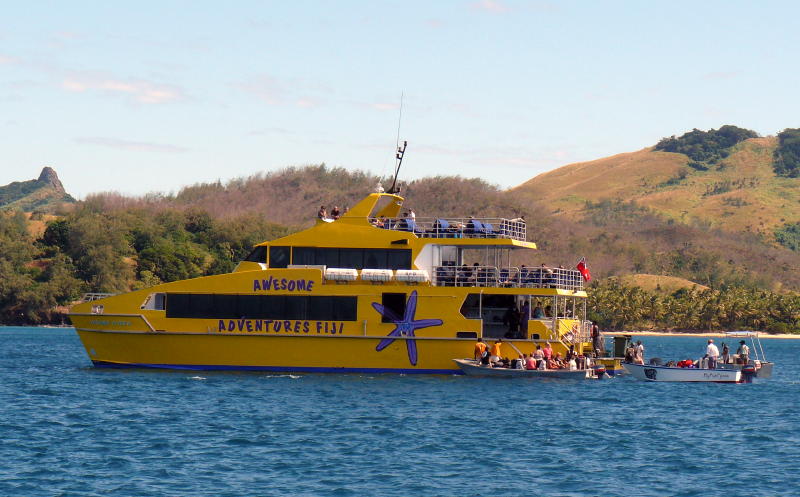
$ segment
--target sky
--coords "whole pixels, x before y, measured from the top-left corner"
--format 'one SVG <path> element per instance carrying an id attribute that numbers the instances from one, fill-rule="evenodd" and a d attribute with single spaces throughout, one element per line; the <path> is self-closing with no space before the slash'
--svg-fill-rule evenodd
<path id="1" fill-rule="evenodd" d="M 563 165 L 642 149 L 667 136 L 734 123 L 767 136 L 800 125 L 800 69 L 797 64 L 799 3 L 774 1 L 519 1 L 503 0 L 451 1 L 169 1 L 110 2 L 73 0 L 69 2 L 5 2 L 0 20 L 0 185 L 38 177 L 42 166 L 53 166 L 69 193 L 81 199 L 93 192 L 113 191 L 135 195 L 177 192 L 181 187 L 203 182 L 225 181 L 294 166 L 320 163 L 387 176 L 393 173 L 396 138 L 409 141 L 400 177 L 407 181 L 436 174 L 480 177 L 505 189 Z"/>

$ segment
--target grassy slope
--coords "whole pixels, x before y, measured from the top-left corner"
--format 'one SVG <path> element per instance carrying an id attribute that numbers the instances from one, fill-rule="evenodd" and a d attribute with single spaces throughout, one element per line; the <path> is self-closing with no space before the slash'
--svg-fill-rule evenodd
<path id="1" fill-rule="evenodd" d="M 772 154 L 776 145 L 776 138 L 769 137 L 751 139 L 736 146 L 730 156 L 721 162 L 721 167 L 699 172 L 686 166 L 688 158 L 681 154 L 658 152 L 648 149 L 614 156 L 594 161 L 569 165 L 538 176 L 511 190 L 524 198 L 535 199 L 552 207 L 552 211 L 562 213 L 572 218 L 579 218 L 587 200 L 616 199 L 633 200 L 679 222 L 699 221 L 705 224 L 730 231 L 770 234 L 775 227 L 787 222 L 800 222 L 799 192 L 800 180 L 775 177 L 772 168 Z M 678 178 L 682 169 L 687 173 L 684 179 Z"/>

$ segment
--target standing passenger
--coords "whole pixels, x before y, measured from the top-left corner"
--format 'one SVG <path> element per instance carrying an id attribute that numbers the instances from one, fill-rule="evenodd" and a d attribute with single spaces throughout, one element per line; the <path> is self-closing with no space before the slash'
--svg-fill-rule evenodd
<path id="1" fill-rule="evenodd" d="M 708 358 L 708 369 L 716 369 L 718 356 L 719 356 L 719 351 L 717 347 L 713 342 L 713 339 L 709 339 L 707 343 L 708 343 L 707 347 L 706 354 Z"/>
<path id="2" fill-rule="evenodd" d="M 721 359 L 723 364 L 728 364 L 730 360 L 730 357 L 729 348 L 726 343 L 722 343 L 722 348 Z"/>
<path id="3" fill-rule="evenodd" d="M 528 327 L 531 316 L 530 302 L 527 298 L 523 303 L 521 312 L 520 321 L 520 332 L 521 336 L 520 338 L 524 339 L 528 337 Z"/>
<path id="4" fill-rule="evenodd" d="M 641 341 L 639 340 L 636 345 L 635 350 L 634 358 L 634 362 L 638 364 L 644 365 L 645 348 Z"/>
<path id="5" fill-rule="evenodd" d="M 741 340 L 739 348 L 737 349 L 737 353 L 739 357 L 740 364 L 747 364 L 749 360 L 749 348 L 744 340 Z"/>
<path id="6" fill-rule="evenodd" d="M 480 337 L 475 345 L 474 354 L 474 358 L 476 361 L 480 361 L 487 349 L 487 346 L 481 337 Z"/>

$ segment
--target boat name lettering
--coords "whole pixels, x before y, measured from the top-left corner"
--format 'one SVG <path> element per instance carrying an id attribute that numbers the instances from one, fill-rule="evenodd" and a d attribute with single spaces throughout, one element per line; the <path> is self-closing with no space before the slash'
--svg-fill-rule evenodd
<path id="1" fill-rule="evenodd" d="M 238 319 L 234 320 L 218 320 L 218 332 L 283 332 L 329 334 L 342 334 L 344 323 L 340 322 L 296 320 L 276 320 L 254 319 Z"/>
<path id="2" fill-rule="evenodd" d="M 277 290 L 300 291 L 312 291 L 315 280 L 299 279 L 274 278 L 270 275 L 269 279 L 255 279 L 253 282 L 253 291 L 266 290 Z"/>
<path id="3" fill-rule="evenodd" d="M 124 327 L 131 326 L 131 321 L 120 321 L 98 320 L 90 320 L 90 324 L 94 325 L 105 326 L 117 326 Z"/>

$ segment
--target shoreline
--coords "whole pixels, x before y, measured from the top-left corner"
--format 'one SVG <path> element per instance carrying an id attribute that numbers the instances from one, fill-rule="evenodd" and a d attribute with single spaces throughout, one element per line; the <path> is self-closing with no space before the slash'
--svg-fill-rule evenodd
<path id="1" fill-rule="evenodd" d="M 624 331 L 612 332 L 601 332 L 602 335 L 610 337 L 622 335 L 660 337 L 658 336 L 671 337 L 699 337 L 722 338 L 738 338 L 740 337 L 730 336 L 721 331 L 711 332 L 666 332 L 644 331 Z M 763 339 L 800 339 L 800 334 L 769 334 L 765 332 L 758 332 L 758 338 Z"/>

